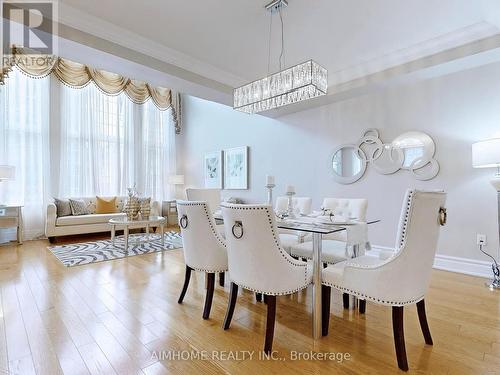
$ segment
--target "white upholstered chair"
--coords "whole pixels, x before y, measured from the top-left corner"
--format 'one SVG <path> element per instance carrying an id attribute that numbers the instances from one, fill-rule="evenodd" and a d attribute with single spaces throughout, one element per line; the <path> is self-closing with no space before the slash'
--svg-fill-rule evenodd
<path id="1" fill-rule="evenodd" d="M 304 242 L 308 236 L 305 233 L 301 232 L 283 229 L 279 229 L 280 242 L 283 248 L 286 252 L 290 254 L 291 246 Z M 306 197 L 293 197 L 292 199 L 294 207 L 299 214 L 304 215 L 309 215 L 312 211 L 312 198 Z M 284 196 L 280 196 L 276 198 L 275 213 L 281 213 L 287 211 L 288 205 L 288 197 Z"/>
<path id="2" fill-rule="evenodd" d="M 236 205 L 223 203 L 222 212 L 227 236 L 226 241 L 228 254 L 229 276 L 231 280 L 230 296 L 223 328 L 229 329 L 234 310 L 239 287 L 263 294 L 267 305 L 267 318 L 264 351 L 268 354 L 272 348 L 276 308 L 276 296 L 292 294 L 307 287 L 312 282 L 312 272 L 305 262 L 296 260 L 284 251 L 280 244 L 275 221 L 275 216 L 271 206 L 265 205 Z"/>
<path id="3" fill-rule="evenodd" d="M 177 303 L 182 303 L 188 287 L 191 273 L 192 270 L 205 272 L 207 275 L 207 287 L 203 318 L 208 320 L 211 307 L 215 283 L 215 273 L 219 273 L 220 281 L 220 285 L 224 286 L 224 273 L 228 268 L 227 255 L 225 241 L 217 230 L 212 214 L 209 209 L 207 202 L 203 201 L 177 201 L 178 214 L 182 237 L 184 258 L 186 266 L 185 276 L 185 280 L 181 294 Z"/>
<path id="4" fill-rule="evenodd" d="M 212 213 L 219 210 L 221 202 L 221 190 L 214 188 L 203 189 L 191 188 L 187 188 L 186 191 L 186 196 L 188 201 L 207 201 L 209 208 Z"/>
<path id="5" fill-rule="evenodd" d="M 369 301 L 384 305 L 392 306 L 392 313 L 394 340 L 398 365 L 404 372 L 408 370 L 403 327 L 403 307 L 410 304 L 416 304 L 421 327 L 426 344 L 432 345 L 432 340 L 426 317 L 424 300 L 430 281 L 431 272 L 437 247 L 440 230 L 440 226 L 446 222 L 446 212 L 444 208 L 446 197 L 445 192 L 409 190 L 406 194 L 403 204 L 396 244 L 396 251 L 390 258 L 380 259 L 370 256 L 363 256 L 329 266 L 322 271 L 323 335 L 328 335 L 331 287 Z"/>

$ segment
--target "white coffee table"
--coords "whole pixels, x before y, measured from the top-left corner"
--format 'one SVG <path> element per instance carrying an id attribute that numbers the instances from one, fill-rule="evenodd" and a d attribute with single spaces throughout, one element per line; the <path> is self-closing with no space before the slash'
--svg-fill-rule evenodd
<path id="1" fill-rule="evenodd" d="M 125 216 L 123 217 L 114 218 L 109 220 L 109 224 L 111 225 L 111 238 L 113 246 L 115 246 L 115 238 L 116 228 L 120 229 L 124 228 L 124 234 L 125 250 L 128 251 L 129 239 L 129 229 L 134 228 L 146 228 L 146 242 L 150 241 L 149 240 L 149 230 L 150 226 L 156 226 L 160 228 L 161 242 L 162 246 L 164 246 L 164 225 L 166 221 L 165 217 L 159 216 L 151 216 L 147 219 L 134 220 L 130 220 Z"/>

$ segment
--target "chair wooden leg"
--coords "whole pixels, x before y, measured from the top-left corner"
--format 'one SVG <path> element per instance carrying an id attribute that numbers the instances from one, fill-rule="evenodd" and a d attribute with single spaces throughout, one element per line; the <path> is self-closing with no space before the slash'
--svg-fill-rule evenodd
<path id="1" fill-rule="evenodd" d="M 399 368 L 404 371 L 408 371 L 408 365 L 406 351 L 405 346 L 404 331 L 403 306 L 392 306 L 392 312 L 393 330 L 395 347 L 397 360 Z"/>
<path id="2" fill-rule="evenodd" d="M 268 354 L 272 351 L 273 340 L 274 334 L 275 321 L 276 311 L 276 296 L 268 296 L 264 295 L 267 300 L 267 311 L 266 332 L 264 350 L 265 353 Z"/>
<path id="3" fill-rule="evenodd" d="M 343 293 L 343 308 L 345 309 L 349 309 L 349 297 L 350 297 L 348 293 Z"/>
<path id="4" fill-rule="evenodd" d="M 255 295 L 257 303 L 258 302 L 262 302 L 262 295 L 261 293 L 257 293 L 256 291 Z"/>
<path id="5" fill-rule="evenodd" d="M 417 310 L 421 328 L 425 341 L 425 343 L 429 345 L 433 345 L 433 342 L 428 324 L 426 316 L 425 304 L 424 300 L 420 300 L 422 301 L 417 302 Z"/>
<path id="6" fill-rule="evenodd" d="M 238 285 L 232 282 L 231 284 L 229 300 L 228 301 L 228 305 L 224 321 L 223 328 L 225 330 L 229 329 L 233 315 L 237 298 L 238 290 Z"/>
<path id="7" fill-rule="evenodd" d="M 212 302 L 215 284 L 215 273 L 208 273 L 207 287 L 206 294 L 204 309 L 203 314 L 203 319 L 207 319 L 209 318 Z"/>
<path id="8" fill-rule="evenodd" d="M 182 303 L 184 298 L 189 284 L 192 268 L 186 265 L 185 274 L 185 279 L 183 287 L 179 298 L 178 301 L 179 304 Z"/>
<path id="9" fill-rule="evenodd" d="M 224 287 L 225 283 L 225 272 L 220 272 L 219 275 L 219 286 Z"/>
<path id="10" fill-rule="evenodd" d="M 330 286 L 322 285 L 322 336 L 326 336 L 328 335 L 329 327 L 330 311 L 331 293 L 331 288 Z"/>
<path id="11" fill-rule="evenodd" d="M 359 303 L 359 313 L 361 314 L 365 314 L 366 310 L 366 300 L 361 300 L 360 298 Z"/>

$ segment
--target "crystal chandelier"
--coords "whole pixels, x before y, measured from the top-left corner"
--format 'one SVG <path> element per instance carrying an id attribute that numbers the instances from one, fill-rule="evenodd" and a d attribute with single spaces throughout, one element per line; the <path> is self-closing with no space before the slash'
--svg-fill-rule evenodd
<path id="1" fill-rule="evenodd" d="M 272 13 L 276 11 L 279 12 L 281 23 L 281 40 L 280 71 L 276 73 L 234 89 L 233 109 L 248 113 L 255 113 L 268 110 L 302 101 L 327 94 L 327 70 L 317 63 L 312 60 L 281 70 L 281 62 L 284 52 L 283 20 L 281 14 L 282 8 L 288 5 L 287 0 L 275 0 L 269 4 L 265 8 L 271 12 L 271 21 L 272 23 Z M 270 47 L 269 49 L 269 60 L 270 58 Z M 270 34 L 272 25 L 271 23 Z"/>

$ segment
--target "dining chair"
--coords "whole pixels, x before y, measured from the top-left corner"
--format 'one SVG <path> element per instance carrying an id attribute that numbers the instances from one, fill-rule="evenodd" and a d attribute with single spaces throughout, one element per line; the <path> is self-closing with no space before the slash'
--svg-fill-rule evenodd
<path id="1" fill-rule="evenodd" d="M 426 344 L 432 345 L 433 343 L 426 316 L 424 298 L 429 286 L 431 273 L 438 242 L 440 227 L 446 223 L 446 211 L 444 207 L 447 193 L 435 191 L 408 190 L 404 199 L 396 243 L 396 250 L 393 255 L 385 259 L 381 259 L 370 256 L 363 256 L 329 266 L 322 271 L 322 336 L 328 335 L 330 309 L 331 287 L 372 302 L 392 307 L 393 334 L 398 365 L 401 370 L 408 371 L 408 366 L 404 339 L 403 318 L 403 307 L 412 304 L 416 304 L 421 327 Z"/>
<path id="2" fill-rule="evenodd" d="M 310 236 L 302 232 L 284 229 L 278 229 L 279 233 L 280 241 L 281 245 L 286 252 L 290 254 L 291 248 L 292 246 L 303 242 L 307 240 Z M 312 211 L 312 198 L 308 197 L 293 197 L 292 199 L 293 205 L 298 213 L 302 215 L 309 215 Z M 275 208 L 275 212 L 279 214 L 287 211 L 288 207 L 288 196 L 279 196 L 276 200 Z"/>
<path id="3" fill-rule="evenodd" d="M 229 329 L 235 306 L 239 287 L 264 295 L 264 299 L 267 303 L 267 310 L 266 331 L 264 351 L 269 354 L 272 349 L 276 310 L 276 296 L 293 294 L 307 287 L 312 281 L 312 269 L 308 267 L 306 263 L 295 259 L 285 252 L 280 244 L 274 213 L 270 205 L 239 205 L 222 203 L 222 212 L 227 235 L 226 242 L 228 255 L 229 275 L 231 282 L 230 295 L 223 327 L 225 330 Z"/>
<path id="4" fill-rule="evenodd" d="M 177 206 L 182 237 L 184 258 L 186 266 L 185 273 L 185 281 L 179 298 L 177 303 L 182 303 L 188 287 L 192 270 L 201 271 L 207 274 L 206 296 L 203 314 L 203 319 L 209 319 L 215 284 L 215 274 L 219 272 L 219 280 L 220 286 L 224 286 L 224 275 L 228 268 L 226 245 L 224 240 L 217 230 L 213 216 L 206 201 L 177 201 Z"/>
<path id="5" fill-rule="evenodd" d="M 350 198 L 324 198 L 321 208 L 325 210 L 328 210 L 335 215 L 338 216 L 354 218 L 358 221 L 362 222 L 366 222 L 368 206 L 368 200 L 361 198 L 352 199 Z M 324 238 L 333 240 L 346 241 L 346 231 L 331 234 L 324 237 Z"/>

